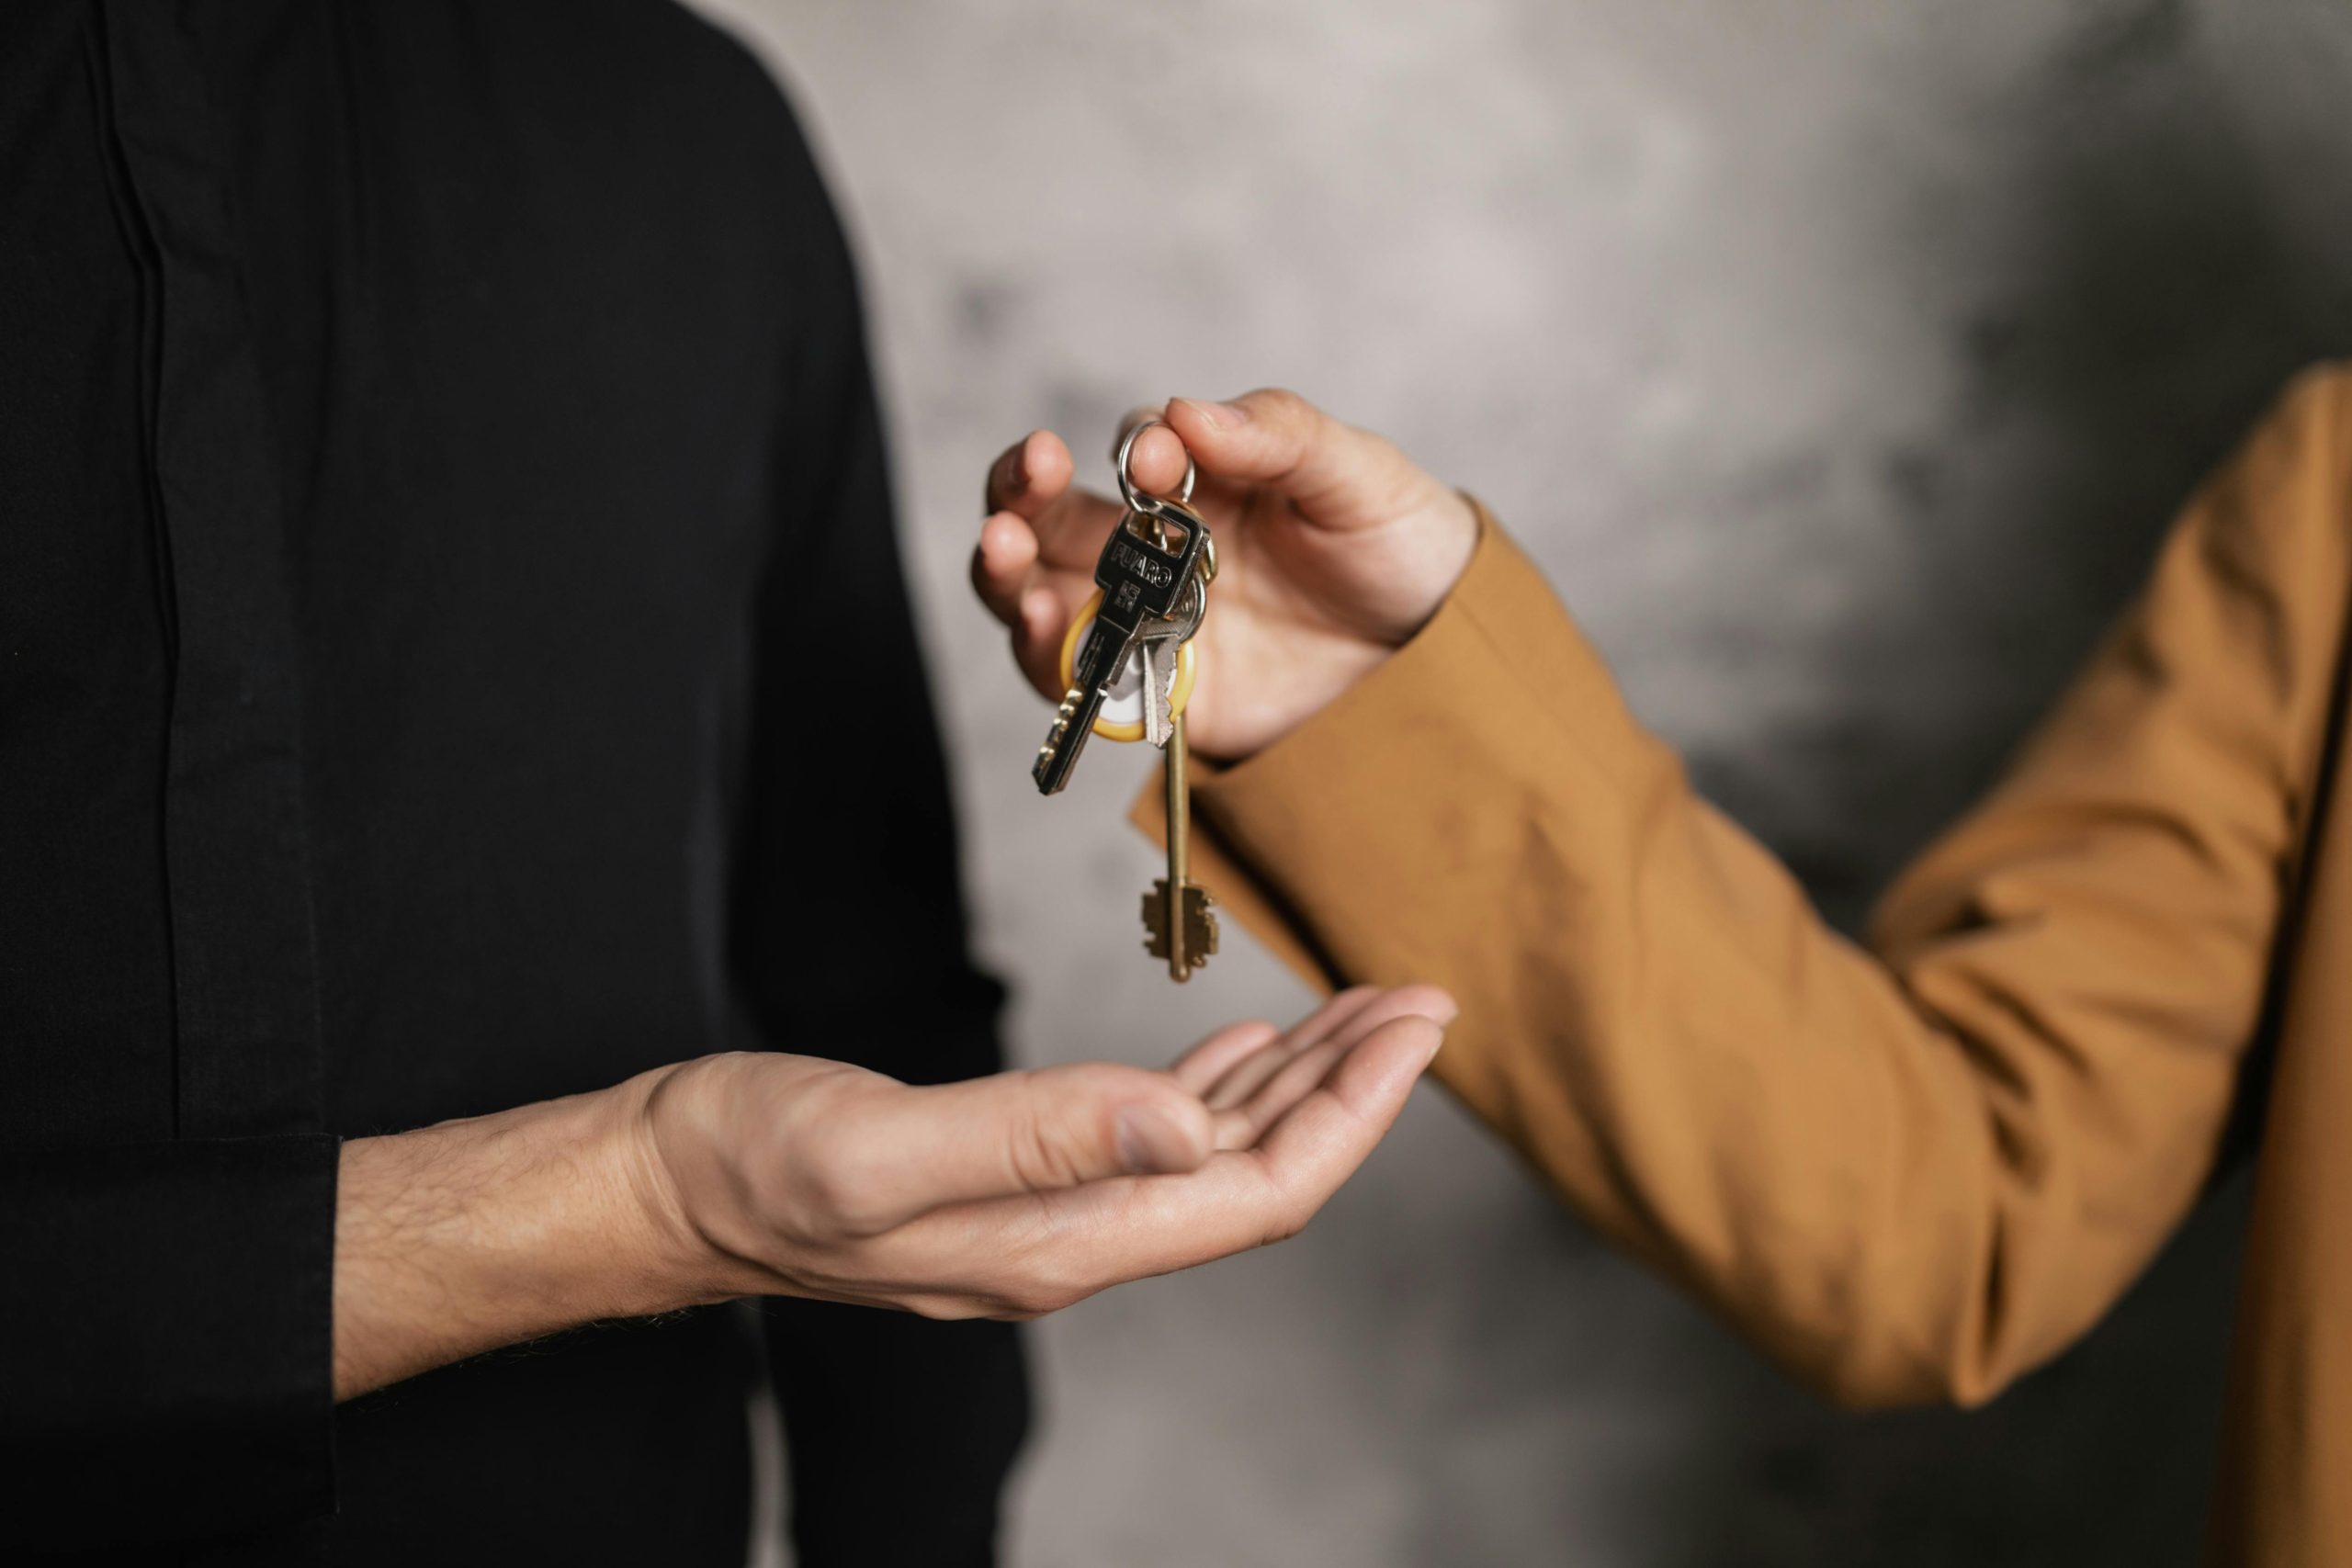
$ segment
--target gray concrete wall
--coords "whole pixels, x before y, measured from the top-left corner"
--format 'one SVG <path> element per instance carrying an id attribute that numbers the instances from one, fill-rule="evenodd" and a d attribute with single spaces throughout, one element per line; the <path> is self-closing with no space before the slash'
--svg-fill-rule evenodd
<path id="1" fill-rule="evenodd" d="M 1833 919 L 1849 924 L 1893 866 L 1980 786 L 2132 584 L 2170 509 L 2297 365 L 2352 344 L 2352 11 L 2333 0 L 1213 0 L 1145 6 L 1035 0 L 726 1 L 790 81 L 834 173 L 867 265 L 922 608 L 953 741 L 985 952 L 1018 988 L 1015 1037 L 1025 1059 L 1162 1058 L 1216 1021 L 1298 1011 L 1303 993 L 1243 943 L 1180 993 L 1136 953 L 1130 915 L 1153 858 L 1118 819 L 1143 759 L 1099 748 L 1067 797 L 1040 802 L 1025 776 L 1045 717 L 962 585 L 983 463 L 1035 423 L 1070 434 L 1097 481 L 1111 421 L 1133 401 L 1291 383 L 1488 498 L 1546 566 L 1655 725 L 1687 749 L 1704 785 L 1795 863 Z M 1019 1488 L 1014 1560 L 1029 1568 L 1217 1564 L 2188 1562 L 2207 1487 L 2240 1205 L 2225 1191 L 2094 1339 L 1982 1414 L 1851 1418 L 1818 1406 L 1556 1209 L 1461 1111 L 1432 1091 L 1317 1226 L 1287 1248 L 1109 1294 L 1040 1327 L 1047 1420 Z"/>

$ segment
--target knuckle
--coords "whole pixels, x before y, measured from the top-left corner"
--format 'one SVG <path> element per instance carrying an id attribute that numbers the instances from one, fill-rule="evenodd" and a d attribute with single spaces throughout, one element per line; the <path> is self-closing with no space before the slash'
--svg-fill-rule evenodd
<path id="1" fill-rule="evenodd" d="M 1313 417 L 1317 411 L 1299 393 L 1286 387 L 1266 387 L 1250 394 L 1252 400 L 1260 404 L 1264 414 L 1273 419 L 1288 423 L 1302 423 Z"/>
<path id="2" fill-rule="evenodd" d="M 872 1204 L 874 1187 L 867 1140 L 846 1127 L 820 1124 L 807 1131 L 799 1141 L 792 1210 L 799 1229 L 814 1238 L 864 1235 L 876 1227 Z"/>
<path id="3" fill-rule="evenodd" d="M 1069 1124 L 1069 1113 L 1034 1077 L 1027 1078 L 1007 1126 L 1007 1149 L 1013 1177 L 1022 1185 L 1035 1191 L 1077 1185 L 1086 1175 L 1079 1143 Z"/>

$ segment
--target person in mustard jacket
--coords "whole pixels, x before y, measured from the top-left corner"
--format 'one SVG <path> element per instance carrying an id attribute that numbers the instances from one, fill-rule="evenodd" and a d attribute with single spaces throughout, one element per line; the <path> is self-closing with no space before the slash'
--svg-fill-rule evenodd
<path id="1" fill-rule="evenodd" d="M 1463 1007 L 1434 1071 L 1600 1231 L 1702 1298 L 1772 1356 L 1847 1403 L 1982 1402 L 2086 1333 L 2143 1269 L 2211 1179 L 2233 1109 L 2262 1128 L 2212 1548 L 2222 1562 L 2352 1562 L 2352 1225 L 2336 1222 L 2352 1181 L 2352 825 L 2343 759 L 2347 601 L 2352 599 L 2352 369 L 2308 372 L 2181 513 L 2143 592 L 1992 793 L 1896 880 L 1859 947 L 1825 926 L 1784 867 L 1690 790 L 1679 758 L 1637 722 L 1544 581 L 1491 516 L 1386 444 L 1278 390 L 1218 403 L 1174 400 L 1135 455 L 1145 489 L 1172 489 L 1189 449 L 1224 561 L 1187 726 L 1198 753 L 1193 858 L 1199 880 L 1296 968 L 1322 984 L 1436 982 Z M 1058 645 L 1116 508 L 1072 486 L 1069 448 L 1040 431 L 993 466 L 973 577 L 1033 682 L 1056 696 Z M 1153 829 L 1157 785 L 1136 813 Z"/>

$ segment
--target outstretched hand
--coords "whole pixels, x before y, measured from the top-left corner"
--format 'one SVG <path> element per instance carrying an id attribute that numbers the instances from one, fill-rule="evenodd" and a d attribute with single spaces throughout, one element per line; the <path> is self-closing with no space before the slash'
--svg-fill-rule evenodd
<path id="1" fill-rule="evenodd" d="M 1056 1310 L 1118 1282 L 1181 1269 L 1287 1237 L 1299 1230 L 1378 1145 L 1437 1048 L 1454 1008 L 1442 991 L 1416 987 L 1346 991 L 1285 1033 L 1261 1022 L 1234 1025 L 1208 1038 L 1165 1074 L 1110 1064 L 1071 1065 L 922 1089 L 820 1058 L 748 1054 L 705 1058 L 675 1069 L 648 1098 L 645 1125 L 675 1229 L 718 1269 L 713 1294 L 786 1293 L 908 1309 L 934 1317 L 1028 1317 Z"/>
<path id="2" fill-rule="evenodd" d="M 1261 389 L 1223 404 L 1173 399 L 1159 414 L 1169 428 L 1145 431 L 1136 441 L 1131 473 L 1144 491 L 1169 495 L 1180 486 L 1188 450 L 1200 470 L 1193 503 L 1216 535 L 1221 569 L 1197 642 L 1203 661 L 1187 714 L 1188 740 L 1205 755 L 1236 761 L 1295 729 L 1405 642 L 1434 614 L 1469 561 L 1478 528 L 1469 503 L 1380 437 L 1339 423 L 1291 392 Z M 1007 450 L 989 470 L 986 516 L 971 566 L 975 591 L 1010 631 L 1016 661 L 1048 698 L 1060 698 L 1059 649 L 1070 619 L 1091 593 L 1094 562 L 1122 512 L 1116 501 L 1074 486 L 1070 449 L 1054 433 L 1037 430 Z"/>
<path id="3" fill-rule="evenodd" d="M 922 1089 L 819 1057 L 740 1052 L 659 1068 L 610 1089 L 343 1145 L 336 1191 L 333 1365 L 336 1397 L 348 1397 L 485 1350 L 600 1318 L 642 1315 L 746 1294 L 794 1294 L 896 1307 L 940 1317 L 1038 1315 L 1124 1280 L 1182 1268 L 1285 1237 L 1303 1226 L 1377 1145 L 1437 1048 L 1454 1005 L 1426 987 L 1345 992 L 1286 1033 L 1255 1022 L 1220 1031 L 1164 1074 L 1105 1063 L 1062 1066 Z"/>

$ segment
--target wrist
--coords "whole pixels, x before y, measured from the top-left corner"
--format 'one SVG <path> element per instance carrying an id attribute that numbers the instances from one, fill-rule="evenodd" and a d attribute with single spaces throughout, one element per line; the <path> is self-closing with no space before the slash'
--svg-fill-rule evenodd
<path id="1" fill-rule="evenodd" d="M 1213 762 L 1234 766 L 1279 743 L 1334 705 L 1411 644 L 1449 604 L 1476 558 L 1488 525 L 1484 508 L 1465 492 L 1448 489 L 1412 513 L 1398 515 L 1374 547 L 1357 542 L 1351 551 L 1376 550 L 1376 566 L 1347 590 L 1348 613 L 1330 612 L 1321 631 L 1289 637 L 1279 650 L 1280 679 L 1267 682 L 1238 679 L 1218 691 L 1221 723 L 1199 732 L 1195 750 Z"/>
<path id="2" fill-rule="evenodd" d="M 695 1219 L 674 1169 L 665 1158 L 656 1127 L 656 1108 L 700 1064 L 691 1061 L 648 1071 L 600 1093 L 593 1138 L 598 1152 L 594 1160 L 606 1184 L 610 1216 L 607 1226 L 618 1262 L 639 1284 L 648 1303 L 634 1312 L 653 1313 L 727 1300 L 752 1292 L 753 1286 Z"/>
<path id="3" fill-rule="evenodd" d="M 473 1354 L 599 1319 L 652 1314 L 727 1296 L 707 1250 L 682 1226 L 655 1170 L 646 1164 L 645 1107 L 663 1075 L 657 1071 L 609 1089 L 343 1145 L 338 1197 L 334 1274 L 334 1372 L 338 1397 L 345 1397 Z"/>
<path id="4" fill-rule="evenodd" d="M 1412 640 L 1442 609 L 1468 570 L 1485 530 L 1485 510 L 1466 492 L 1447 487 L 1419 517 L 1412 530 L 1410 545 L 1404 550 L 1399 578 L 1417 584 L 1410 611 L 1384 626 L 1381 639 L 1385 653 L 1396 652 Z"/>
<path id="5" fill-rule="evenodd" d="M 736 1051 L 694 1059 L 639 1076 L 613 1089 L 624 1113 L 624 1146 L 615 1168 L 626 1172 L 647 1256 L 684 1297 L 678 1304 L 697 1304 L 750 1295 L 793 1293 L 790 1283 L 769 1266 L 757 1220 L 758 1196 L 788 1185 L 748 1169 L 746 1150 L 777 1124 L 764 1112 L 758 1064 L 781 1059 Z"/>

